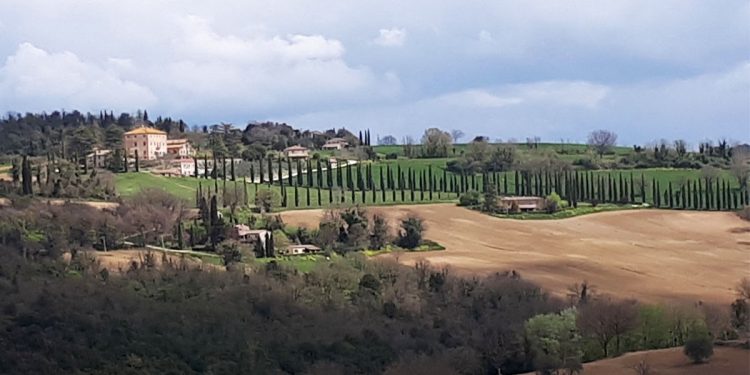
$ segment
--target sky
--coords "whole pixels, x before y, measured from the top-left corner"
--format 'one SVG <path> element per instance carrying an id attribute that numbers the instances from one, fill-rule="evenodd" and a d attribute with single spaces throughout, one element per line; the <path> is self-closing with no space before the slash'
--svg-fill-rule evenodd
<path id="1" fill-rule="evenodd" d="M 461 129 L 468 138 L 479 135 L 505 140 L 539 137 L 547 142 L 584 141 L 591 130 L 606 129 L 617 132 L 619 145 L 645 144 L 660 139 L 684 139 L 694 145 L 701 140 L 722 138 L 750 142 L 750 2 L 746 0 L 543 1 L 529 0 L 396 1 L 342 0 L 184 0 L 0 0 L 0 113 L 64 110 L 132 112 L 145 108 L 152 118 L 159 115 L 185 119 L 191 125 L 231 123 L 241 127 L 252 121 L 282 121 L 304 129 L 346 128 L 351 130 L 370 129 L 373 136 L 420 137 L 426 128 Z"/>

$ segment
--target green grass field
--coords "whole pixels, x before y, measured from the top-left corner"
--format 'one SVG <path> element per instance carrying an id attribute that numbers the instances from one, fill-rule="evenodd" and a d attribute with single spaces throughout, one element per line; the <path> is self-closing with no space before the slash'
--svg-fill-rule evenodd
<path id="1" fill-rule="evenodd" d="M 255 258 L 253 262 L 264 265 L 274 261 L 283 266 L 294 268 L 301 272 L 306 273 L 311 271 L 317 267 L 318 265 L 329 261 L 322 255 L 301 255 L 297 256 L 292 256 L 268 258 Z"/>
<path id="2" fill-rule="evenodd" d="M 342 203 L 347 204 L 388 205 L 429 203 L 452 202 L 459 197 L 454 193 L 433 193 L 433 200 L 429 199 L 428 192 L 423 198 L 417 190 L 412 201 L 410 191 L 405 192 L 403 200 L 399 191 L 394 195 L 392 191 L 385 192 L 385 200 L 381 191 L 374 194 L 370 190 L 363 195 L 361 191 L 356 191 L 353 197 L 350 191 L 310 188 L 310 201 L 308 205 L 307 196 L 308 189 L 304 187 L 297 188 L 296 193 L 298 204 L 295 206 L 295 187 L 285 186 L 287 197 L 287 209 L 323 208 Z M 123 197 L 131 196 L 143 190 L 152 188 L 161 189 L 194 205 L 198 185 L 202 183 L 203 189 L 214 188 L 214 181 L 187 177 L 164 177 L 142 172 L 143 173 L 125 173 L 115 175 L 117 191 Z M 248 201 L 252 204 L 255 200 L 256 192 L 262 189 L 269 189 L 268 184 L 253 184 L 247 183 Z M 238 190 L 244 189 L 243 183 L 227 181 L 227 190 L 234 190 L 235 184 Z M 281 195 L 281 187 L 278 185 L 273 185 L 269 188 Z M 218 180 L 219 188 L 223 189 L 224 181 Z M 318 197 L 318 191 L 320 191 L 320 201 Z"/>

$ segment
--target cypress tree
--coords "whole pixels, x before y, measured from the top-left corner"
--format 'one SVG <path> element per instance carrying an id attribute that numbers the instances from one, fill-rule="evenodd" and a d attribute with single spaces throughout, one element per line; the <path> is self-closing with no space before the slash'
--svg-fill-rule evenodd
<path id="1" fill-rule="evenodd" d="M 378 170 L 379 170 L 380 185 L 381 193 L 381 198 L 384 203 L 386 202 L 386 183 L 384 179 L 383 170 L 381 166 Z"/>
<path id="2" fill-rule="evenodd" d="M 312 163 L 310 159 L 307 159 L 306 162 L 307 186 L 310 187 L 314 185 L 313 176 Z"/>
<path id="3" fill-rule="evenodd" d="M 670 180 L 668 183 L 668 191 L 669 207 L 670 209 L 674 208 L 673 193 L 672 184 Z"/>
<path id="4" fill-rule="evenodd" d="M 428 175 L 427 179 L 429 192 L 429 198 L 431 202 L 433 198 L 433 192 L 434 188 L 433 183 L 433 176 L 432 165 L 428 165 Z"/>
<path id="5" fill-rule="evenodd" d="M 177 231 L 178 248 L 180 249 L 184 249 L 185 248 L 184 244 L 183 229 L 183 224 L 181 220 L 178 220 Z"/>
<path id="6" fill-rule="evenodd" d="M 323 181 L 324 180 L 322 168 L 322 164 L 319 158 L 316 160 L 317 176 L 317 186 L 318 188 L 322 188 L 324 184 Z"/>
<path id="7" fill-rule="evenodd" d="M 250 179 L 252 183 L 255 183 L 255 174 L 254 163 L 251 159 L 250 164 Z M 246 180 L 245 178 L 244 180 Z"/>
<path id="8" fill-rule="evenodd" d="M 296 162 L 297 176 L 297 185 L 299 186 L 303 186 L 304 184 L 304 174 L 302 168 L 302 164 L 301 162 L 298 158 Z"/>
<path id="9" fill-rule="evenodd" d="M 140 172 L 140 161 L 138 149 L 136 149 L 135 152 L 135 171 L 136 173 Z"/>
<path id="10" fill-rule="evenodd" d="M 23 195 L 33 195 L 32 174 L 29 160 L 27 155 L 23 156 L 21 171 L 22 191 Z"/>
<path id="11" fill-rule="evenodd" d="M 279 156 L 278 162 L 277 167 L 278 165 L 278 173 L 277 178 L 279 182 L 280 186 L 281 185 L 284 183 L 283 180 L 283 172 L 281 156 Z M 291 169 L 288 170 L 289 174 L 291 174 Z M 293 185 L 292 184 L 290 180 L 289 186 Z"/>
<path id="12" fill-rule="evenodd" d="M 398 184 L 400 191 L 400 195 L 401 201 L 402 203 L 405 199 L 405 193 L 403 179 L 403 171 L 402 173 L 399 166 L 398 177 Z"/>
<path id="13" fill-rule="evenodd" d="M 419 174 L 419 183 L 420 197 L 420 201 L 424 201 L 425 196 L 424 193 L 425 192 L 424 185 L 425 185 L 424 180 L 424 171 L 421 171 Z"/>
<path id="14" fill-rule="evenodd" d="M 710 188 L 710 184 L 708 179 L 706 179 L 702 190 L 703 190 L 703 199 L 706 210 L 710 210 L 711 208 L 711 203 Z"/>
<path id="15" fill-rule="evenodd" d="M 716 188 L 715 192 L 716 200 L 716 210 L 722 210 L 723 205 L 722 203 L 720 185 L 718 177 L 716 180 Z"/>
<path id="16" fill-rule="evenodd" d="M 680 197 L 681 201 L 682 209 L 687 209 L 686 194 L 685 184 L 682 184 L 680 190 Z"/>
<path id="17" fill-rule="evenodd" d="M 221 156 L 222 166 L 222 178 L 225 182 L 226 181 L 228 176 L 227 173 L 227 169 L 226 156 L 222 154 Z"/>
<path id="18" fill-rule="evenodd" d="M 291 162 L 291 158 L 287 157 L 286 159 L 288 176 L 287 177 L 289 187 L 294 185 L 293 176 L 293 171 Z M 279 178 L 280 180 L 282 179 L 281 174 L 281 168 L 280 170 Z"/>
<path id="19" fill-rule="evenodd" d="M 298 185 L 294 184 L 294 204 L 295 208 L 298 207 L 299 207 L 299 198 L 298 189 Z"/>
<path id="20" fill-rule="evenodd" d="M 247 206 L 249 205 L 249 195 L 247 182 L 247 178 L 243 178 L 243 193 L 244 193 L 243 197 L 244 205 Z"/>
<path id="21" fill-rule="evenodd" d="M 274 184 L 273 164 L 273 160 L 272 162 L 273 157 L 269 155 L 267 159 L 267 163 L 268 177 L 268 183 L 269 187 Z M 279 178 L 281 177 L 280 175 Z"/>
<path id="22" fill-rule="evenodd" d="M 258 161 L 259 183 L 262 184 L 265 182 L 264 175 L 264 158 L 261 156 Z"/>
<path id="23" fill-rule="evenodd" d="M 693 208 L 698 210 L 702 209 L 702 206 L 700 190 L 700 179 L 697 179 L 693 181 Z"/>
<path id="24" fill-rule="evenodd" d="M 216 155 L 213 155 L 212 158 L 213 158 L 213 162 L 212 177 L 214 180 L 218 179 L 218 160 Z"/>
<path id="25" fill-rule="evenodd" d="M 322 197 L 321 189 L 322 189 L 319 185 L 317 188 L 317 198 L 318 206 L 323 206 Z"/>

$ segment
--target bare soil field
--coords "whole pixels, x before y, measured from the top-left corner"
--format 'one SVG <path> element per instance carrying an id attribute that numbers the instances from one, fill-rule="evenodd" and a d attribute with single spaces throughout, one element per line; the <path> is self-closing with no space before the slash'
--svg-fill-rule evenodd
<path id="1" fill-rule="evenodd" d="M 638 210 L 601 213 L 560 220 L 517 220 L 496 218 L 450 204 L 380 207 L 369 207 L 370 212 L 381 212 L 395 224 L 395 220 L 411 212 L 424 218 L 427 226 L 425 237 L 444 245 L 447 250 L 427 253 L 406 253 L 399 256 L 399 262 L 411 264 L 420 259 L 427 259 L 434 265 L 445 265 L 458 273 L 486 274 L 499 271 L 514 270 L 555 294 L 564 296 L 569 285 L 586 280 L 599 292 L 651 302 L 674 301 L 698 301 L 728 303 L 735 298 L 733 288 L 742 277 L 750 276 L 750 225 L 731 213 L 657 210 Z M 286 224 L 315 227 L 323 213 L 322 209 L 282 212 Z"/>
<path id="2" fill-rule="evenodd" d="M 147 250 L 143 249 L 133 249 L 131 250 L 119 250 L 104 252 L 99 251 L 92 253 L 96 258 L 96 260 L 100 262 L 101 266 L 107 269 L 111 272 L 127 271 L 130 267 L 131 262 L 135 261 L 138 262 L 146 254 Z M 179 263 L 183 257 L 187 263 L 192 266 L 199 266 L 204 264 L 199 260 L 188 256 L 182 257 L 170 254 L 166 257 L 174 262 Z M 157 266 L 161 264 L 163 255 L 162 252 L 157 251 L 153 251 L 155 258 L 155 263 Z"/>
<path id="3" fill-rule="evenodd" d="M 709 374 L 734 375 L 750 375 L 750 350 L 730 347 L 714 347 L 714 354 L 707 363 L 697 364 L 692 364 L 682 352 L 682 348 L 675 348 L 638 352 L 628 353 L 620 357 L 592 362 L 584 365 L 583 375 L 629 375 L 636 374 L 632 367 L 644 360 L 650 367 L 652 374 L 667 375 L 705 375 Z"/>

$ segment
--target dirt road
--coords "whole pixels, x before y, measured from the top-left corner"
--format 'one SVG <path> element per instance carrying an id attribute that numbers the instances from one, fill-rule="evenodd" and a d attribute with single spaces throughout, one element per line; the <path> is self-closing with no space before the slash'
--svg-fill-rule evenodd
<path id="1" fill-rule="evenodd" d="M 733 287 L 743 276 L 750 276 L 750 223 L 741 220 L 731 213 L 653 210 L 642 210 L 602 213 L 561 220 L 540 220 L 526 221 L 496 218 L 449 204 L 382 207 L 369 210 L 383 213 L 393 222 L 411 211 L 426 219 L 426 237 L 445 246 L 448 250 L 428 253 L 406 253 L 399 258 L 401 262 L 410 264 L 423 257 L 436 265 L 447 265 L 455 271 L 484 274 L 512 269 L 558 295 L 564 295 L 569 285 L 586 280 L 600 292 L 611 293 L 623 298 L 631 297 L 653 302 L 671 300 L 704 301 L 726 303 L 734 299 Z M 321 210 L 283 212 L 284 222 L 294 225 L 315 226 L 322 214 Z"/>

